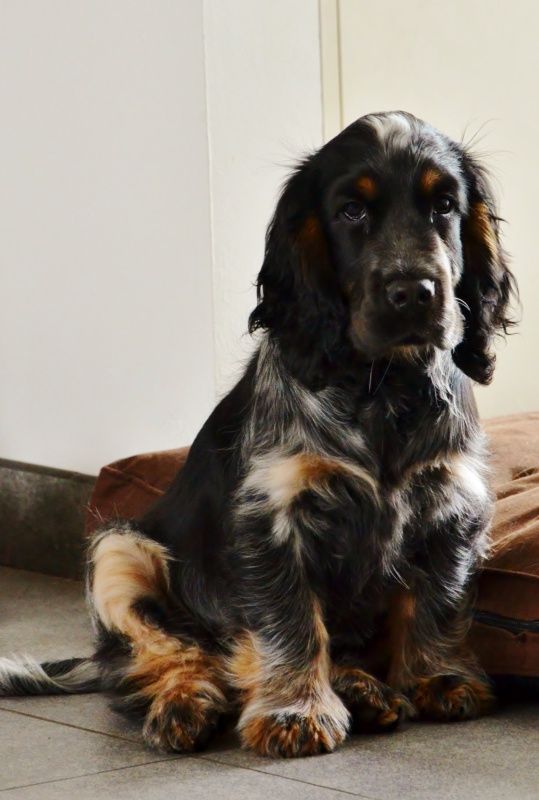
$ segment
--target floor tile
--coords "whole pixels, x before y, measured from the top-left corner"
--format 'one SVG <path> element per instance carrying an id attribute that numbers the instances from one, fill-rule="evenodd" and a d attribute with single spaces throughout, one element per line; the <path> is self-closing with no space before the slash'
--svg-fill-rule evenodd
<path id="1" fill-rule="evenodd" d="M 195 758 L 180 758 L 173 761 L 151 764 L 68 780 L 22 788 L 2 793 L 3 798 L 17 800 L 107 800 L 172 800 L 254 800 L 349 800 L 350 795 L 300 782 L 282 779 L 265 774 L 212 763 Z"/>
<path id="2" fill-rule="evenodd" d="M 62 658 L 90 654 L 92 650 L 92 633 L 88 614 L 85 606 L 83 584 L 77 581 L 40 575 L 36 573 L 0 567 L 0 655 L 9 655 L 13 653 L 27 653 L 37 658 Z"/>
<path id="3" fill-rule="evenodd" d="M 6 711 L 0 711 L 0 789 L 20 786 L 46 780 L 57 780 L 73 776 L 99 772 L 103 770 L 141 764 L 167 758 L 147 750 L 139 744 L 54 723 Z"/>
<path id="4" fill-rule="evenodd" d="M 539 708 L 515 708 L 500 711 L 497 716 L 467 723 L 444 725 L 413 723 L 405 730 L 384 736 L 355 737 L 336 753 L 312 759 L 278 761 L 264 759 L 234 748 L 214 754 L 220 761 L 300 780 L 309 779 L 315 784 L 388 800 L 460 800 L 537 800 L 539 793 Z"/>
<path id="5" fill-rule="evenodd" d="M 138 742 L 142 741 L 140 725 L 128 722 L 120 715 L 112 711 L 106 698 L 99 694 L 88 694 L 86 695 L 28 697 L 0 697 L 0 710 L 8 710 L 78 727 L 83 729 L 112 735 L 132 741 Z"/>
<path id="6" fill-rule="evenodd" d="M 108 709 L 106 699 L 99 695 L 60 697 L 0 698 L 0 786 L 55 780 L 38 789 L 10 790 L 14 797 L 61 797 L 103 797 L 100 791 L 110 779 L 114 797 L 147 797 L 129 787 L 129 780 L 141 780 L 152 797 L 170 796 L 171 786 L 176 786 L 173 797 L 243 797 L 231 789 L 232 785 L 245 786 L 246 797 L 334 797 L 346 793 L 384 800 L 537 800 L 539 796 L 539 706 L 508 708 L 491 717 L 465 724 L 445 725 L 411 724 L 406 730 L 387 736 L 356 737 L 334 754 L 304 760 L 276 761 L 259 758 L 239 749 L 236 735 L 232 731 L 213 742 L 207 752 L 174 765 L 157 763 L 161 757 L 142 747 L 139 730 Z M 91 653 L 91 631 L 84 602 L 82 584 L 0 567 L 0 655 L 24 651 L 38 658 L 65 657 Z M 57 780 L 104 771 L 106 777 Z M 223 776 L 223 792 L 219 794 L 219 781 L 214 775 Z M 256 783 L 244 783 L 246 771 Z M 311 784 L 323 787 L 317 796 Z M 149 766 L 131 770 L 134 763 Z"/>
<path id="7" fill-rule="evenodd" d="M 84 588 L 82 583 L 9 568 L 0 568 L 0 655 L 28 654 L 39 659 L 67 657 L 90 654 L 92 650 L 92 632 L 84 597 Z M 110 733 L 130 739 L 140 740 L 140 732 L 138 728 L 127 723 L 118 715 L 109 710 L 107 700 L 102 695 L 91 695 L 0 698 L 0 708 L 17 711 L 106 733 Z"/>

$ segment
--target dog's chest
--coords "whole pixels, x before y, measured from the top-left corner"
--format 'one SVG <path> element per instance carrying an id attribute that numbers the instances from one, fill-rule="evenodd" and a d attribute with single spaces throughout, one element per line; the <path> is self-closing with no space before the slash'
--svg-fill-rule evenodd
<path id="1" fill-rule="evenodd" d="M 289 454 L 281 448 L 272 449 L 252 459 L 249 470 L 240 492 L 239 514 L 244 518 L 258 514 L 272 520 L 269 528 L 274 544 L 279 546 L 289 544 L 297 554 L 312 554 L 332 571 L 342 572 L 357 562 L 366 570 L 382 569 L 391 570 L 399 557 L 406 533 L 443 509 L 453 477 L 450 468 L 439 456 L 408 464 L 398 473 L 393 464 L 391 470 L 385 468 L 383 455 L 366 446 L 365 441 L 356 436 L 355 448 L 303 448 Z"/>
<path id="2" fill-rule="evenodd" d="M 449 412 L 423 391 L 421 397 L 382 402 L 381 398 L 363 403 L 359 408 L 336 395 L 308 396 L 309 404 L 304 397 L 293 415 L 273 424 L 270 440 L 265 429 L 249 441 L 255 446 L 248 458 L 246 475 L 239 492 L 238 513 L 246 520 L 264 519 L 262 526 L 277 546 L 289 545 L 294 554 L 337 576 L 354 573 L 353 581 L 358 581 L 357 572 L 390 574 L 397 570 L 403 554 L 415 537 L 461 509 L 463 494 L 468 500 L 484 502 L 486 490 L 477 466 L 468 455 L 469 436 L 464 431 L 459 441 L 455 439 L 455 426 Z"/>

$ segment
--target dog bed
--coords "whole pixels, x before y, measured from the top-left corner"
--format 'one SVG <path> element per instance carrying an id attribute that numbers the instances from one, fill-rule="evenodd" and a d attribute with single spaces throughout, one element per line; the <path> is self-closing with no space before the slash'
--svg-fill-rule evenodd
<path id="1" fill-rule="evenodd" d="M 497 498 L 492 536 L 493 544 L 492 553 L 478 579 L 474 618 L 469 640 L 483 667 L 502 687 L 539 688 L 539 411 L 488 420 L 485 424 L 490 443 L 493 480 Z M 87 512 L 86 529 L 88 534 L 107 519 L 138 517 L 165 491 L 185 461 L 189 450 L 185 448 L 133 456 L 103 467 L 98 478 Z"/>

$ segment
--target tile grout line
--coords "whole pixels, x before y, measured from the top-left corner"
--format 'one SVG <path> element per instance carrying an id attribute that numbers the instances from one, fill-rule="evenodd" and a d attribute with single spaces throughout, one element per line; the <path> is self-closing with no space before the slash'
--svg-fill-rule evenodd
<path id="1" fill-rule="evenodd" d="M 282 775 L 276 772 L 255 768 L 257 767 L 242 766 L 210 756 L 202 754 L 197 756 L 198 759 L 212 762 L 224 766 L 237 768 L 255 772 L 255 773 L 278 778 L 293 782 L 299 783 L 305 785 L 330 791 L 337 792 L 351 796 L 360 798 L 362 800 L 381 800 L 381 798 L 377 798 L 370 795 L 361 794 L 347 790 L 322 784 L 315 783 L 301 779 Z"/>
<path id="2" fill-rule="evenodd" d="M 203 760 L 237 770 L 254 772 L 268 777 L 309 786 L 361 798 L 361 800 L 382 800 L 371 796 L 362 795 L 345 790 L 318 784 L 265 771 L 241 766 L 211 758 L 199 756 L 177 754 L 166 758 L 126 765 L 119 767 L 89 772 L 42 781 L 38 781 L 26 784 L 10 786 L 0 789 L 0 793 L 39 786 L 48 785 L 88 777 L 149 766 L 162 763 L 179 762 L 186 760 L 193 762 Z"/>
<path id="3" fill-rule="evenodd" d="M 157 759 L 153 761 L 142 762 L 118 767 L 101 770 L 94 772 L 89 772 L 47 780 L 34 782 L 26 784 L 7 787 L 0 789 L 0 793 L 56 783 L 104 774 L 150 765 L 178 760 L 182 760 L 181 756 L 172 757 Z M 190 760 L 194 760 L 192 757 L 186 757 Z"/>
<path id="4" fill-rule="evenodd" d="M 139 739 L 122 736 L 118 734 L 102 731 L 98 731 L 94 729 L 76 725 L 72 723 L 56 720 L 45 717 L 39 715 L 7 708 L 0 705 L 0 711 L 34 719 L 55 725 L 59 725 L 77 730 L 111 738 L 122 741 L 129 742 L 135 744 L 142 744 Z"/>
<path id="5" fill-rule="evenodd" d="M 272 771 L 268 771 L 248 766 L 243 766 L 207 755 L 171 754 L 167 758 L 130 765 L 134 767 L 177 760 L 189 759 L 194 761 L 201 760 L 227 767 L 255 772 L 256 773 L 310 786 L 344 794 L 364 800 L 380 800 L 370 795 L 366 795 L 304 780 L 281 775 Z M 143 745 L 138 739 L 130 738 L 116 734 L 96 730 L 28 713 L 6 708 L 0 705 L 0 711 L 34 719 L 55 725 L 59 725 L 73 729 L 130 743 Z M 2 792 L 12 789 L 27 788 L 32 786 L 45 784 L 115 771 L 130 767 L 120 767 L 113 769 L 81 774 L 67 777 L 18 786 L 8 787 L 0 790 Z"/>

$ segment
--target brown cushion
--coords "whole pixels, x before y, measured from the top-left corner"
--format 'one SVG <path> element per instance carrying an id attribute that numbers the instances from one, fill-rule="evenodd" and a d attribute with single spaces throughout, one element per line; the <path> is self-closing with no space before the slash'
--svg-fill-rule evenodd
<path id="1" fill-rule="evenodd" d="M 493 543 L 491 555 L 479 578 L 474 622 L 470 634 L 470 641 L 484 668 L 491 675 L 510 675 L 525 678 L 539 678 L 539 412 L 488 420 L 485 424 L 493 456 L 492 461 L 497 499 L 492 535 Z"/>
<path id="2" fill-rule="evenodd" d="M 539 678 L 539 412 L 496 418 L 485 423 L 492 453 L 493 480 L 498 498 L 493 529 L 493 552 L 479 578 L 475 618 L 470 634 L 470 641 L 488 674 Z M 104 467 L 100 473 L 87 512 L 87 532 L 91 531 L 106 519 L 138 517 L 165 491 L 177 471 L 185 463 L 188 447 L 130 457 Z"/>
<path id="3" fill-rule="evenodd" d="M 128 457 L 106 466 L 101 469 L 86 511 L 86 533 L 88 534 L 104 522 L 113 519 L 122 519 L 135 518 L 144 513 L 155 500 L 163 494 L 171 483 L 175 475 L 185 462 L 189 448 L 185 447 L 179 449 L 149 453 Z"/>

